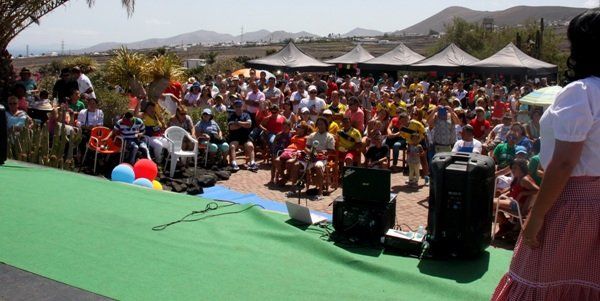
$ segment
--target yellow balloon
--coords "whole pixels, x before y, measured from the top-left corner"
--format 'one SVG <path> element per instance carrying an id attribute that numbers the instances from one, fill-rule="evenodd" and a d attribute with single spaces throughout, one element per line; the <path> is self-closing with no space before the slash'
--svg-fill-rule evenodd
<path id="1" fill-rule="evenodd" d="M 153 189 L 158 190 L 163 190 L 162 184 L 158 181 L 157 180 L 153 180 L 152 182 L 153 186 Z"/>

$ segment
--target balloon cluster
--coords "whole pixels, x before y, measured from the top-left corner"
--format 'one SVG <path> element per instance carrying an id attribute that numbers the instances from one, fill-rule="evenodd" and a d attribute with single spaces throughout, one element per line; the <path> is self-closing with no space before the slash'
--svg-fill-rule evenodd
<path id="1" fill-rule="evenodd" d="M 111 174 L 111 180 L 117 182 L 121 182 L 140 186 L 157 190 L 162 190 L 163 188 L 160 182 L 155 179 L 158 173 L 157 165 L 151 160 L 147 159 L 140 159 L 132 166 L 127 163 L 122 163 L 114 168 Z"/>

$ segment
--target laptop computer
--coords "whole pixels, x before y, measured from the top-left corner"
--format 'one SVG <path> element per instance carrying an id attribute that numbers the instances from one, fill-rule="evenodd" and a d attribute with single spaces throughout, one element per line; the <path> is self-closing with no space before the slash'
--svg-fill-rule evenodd
<path id="1" fill-rule="evenodd" d="M 307 224 L 315 224 L 323 222 L 327 220 L 326 218 L 318 215 L 312 214 L 308 208 L 297 204 L 286 201 L 286 205 L 290 218 L 297 221 Z"/>
<path id="2" fill-rule="evenodd" d="M 342 187 L 342 194 L 345 200 L 367 201 L 387 203 L 390 199 L 391 185 L 391 171 L 384 169 L 377 169 L 357 167 L 346 167 L 343 172 Z"/>

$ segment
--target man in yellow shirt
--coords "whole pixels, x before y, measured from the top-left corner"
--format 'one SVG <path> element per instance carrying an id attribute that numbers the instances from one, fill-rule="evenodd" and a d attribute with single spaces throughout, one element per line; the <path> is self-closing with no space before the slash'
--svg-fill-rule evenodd
<path id="1" fill-rule="evenodd" d="M 427 152 L 427 142 L 425 138 L 425 129 L 424 125 L 420 122 L 416 120 L 410 120 L 407 114 L 403 113 L 396 118 L 392 119 L 392 123 L 397 122 L 396 126 L 400 129 L 399 135 L 407 141 L 410 139 L 413 133 L 418 133 L 420 140 L 419 144 L 421 145 L 424 151 L 421 156 L 421 165 L 423 170 L 423 174 L 425 181 L 425 185 L 429 185 L 428 164 L 426 156 Z"/>
<path id="2" fill-rule="evenodd" d="M 359 151 L 362 137 L 360 132 L 356 128 L 352 127 L 351 122 L 349 117 L 344 117 L 342 120 L 342 128 L 337 134 L 337 144 L 338 158 L 343 160 L 343 165 L 348 166 L 358 165 L 360 162 L 360 153 Z"/>
<path id="3" fill-rule="evenodd" d="M 331 110 L 327 109 L 323 111 L 322 115 L 328 120 L 329 124 L 328 132 L 332 134 L 335 138 L 340 128 L 339 121 L 334 120 L 333 117 L 333 113 Z"/>

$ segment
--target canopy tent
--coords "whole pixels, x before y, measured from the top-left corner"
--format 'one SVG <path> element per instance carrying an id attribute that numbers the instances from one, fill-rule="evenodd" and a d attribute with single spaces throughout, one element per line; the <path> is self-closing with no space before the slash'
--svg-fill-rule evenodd
<path id="1" fill-rule="evenodd" d="M 308 55 L 298 48 L 296 46 L 292 41 L 278 52 L 263 58 L 251 60 L 246 63 L 246 67 L 261 69 L 277 69 L 288 72 L 295 71 L 331 71 L 335 70 L 335 66 L 330 64 L 324 63 Z"/>
<path id="2" fill-rule="evenodd" d="M 390 51 L 376 58 L 360 63 L 359 66 L 361 69 L 370 70 L 400 70 L 407 66 L 419 61 L 423 60 L 425 57 L 415 52 L 402 43 L 399 44 L 399 45 Z"/>
<path id="3" fill-rule="evenodd" d="M 548 107 L 553 104 L 557 94 L 562 90 L 562 86 L 549 86 L 542 88 L 538 89 L 522 97 L 519 101 L 524 104 L 535 106 Z"/>
<path id="4" fill-rule="evenodd" d="M 522 51 L 512 43 L 509 44 L 491 56 L 485 59 L 470 65 L 466 68 L 468 71 L 484 73 L 484 72 L 493 73 L 518 74 L 529 75 L 541 75 L 554 74 L 558 72 L 557 66 L 531 57 Z"/>
<path id="5" fill-rule="evenodd" d="M 375 58 L 372 55 L 359 44 L 351 50 L 345 54 L 336 58 L 325 61 L 325 63 L 334 64 L 355 64 L 369 60 Z"/>
<path id="6" fill-rule="evenodd" d="M 451 44 L 434 55 L 411 65 L 407 69 L 410 71 L 427 71 L 450 72 L 463 72 L 465 67 L 473 64 L 479 61 L 479 60 L 458 47 L 456 44 L 452 43 Z"/>

